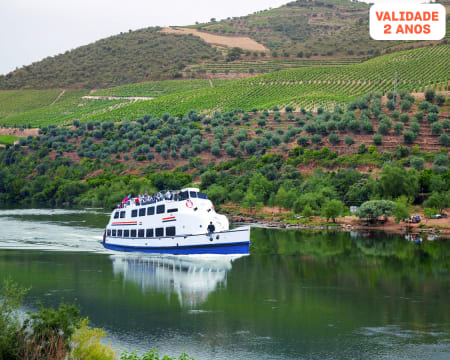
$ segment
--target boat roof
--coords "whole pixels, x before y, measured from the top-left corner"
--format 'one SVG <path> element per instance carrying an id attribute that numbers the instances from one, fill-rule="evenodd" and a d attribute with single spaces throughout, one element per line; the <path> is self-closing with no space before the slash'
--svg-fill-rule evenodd
<path id="1" fill-rule="evenodd" d="M 188 188 L 184 188 L 180 190 L 182 191 L 193 191 L 198 192 L 200 191 L 199 188 L 190 187 Z"/>

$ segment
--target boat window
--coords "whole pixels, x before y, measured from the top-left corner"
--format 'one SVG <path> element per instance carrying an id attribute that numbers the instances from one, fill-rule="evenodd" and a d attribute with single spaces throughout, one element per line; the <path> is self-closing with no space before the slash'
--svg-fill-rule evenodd
<path id="1" fill-rule="evenodd" d="M 168 209 L 167 212 L 168 213 L 178 212 L 178 208 L 173 208 L 175 209 Z"/>
<path id="2" fill-rule="evenodd" d="M 120 218 L 125 218 L 125 214 L 126 212 L 125 211 L 121 211 L 120 214 Z"/>
<path id="3" fill-rule="evenodd" d="M 116 230 L 113 229 L 112 232 L 112 236 L 115 237 L 116 235 Z"/>
<path id="4" fill-rule="evenodd" d="M 138 237 L 143 238 L 145 235 L 145 230 L 143 229 L 139 229 L 138 232 Z"/>
<path id="5" fill-rule="evenodd" d="M 152 205 L 152 207 L 148 207 L 147 209 L 147 213 L 148 217 L 150 215 L 154 215 L 155 211 L 155 209 Z"/>
<path id="6" fill-rule="evenodd" d="M 197 198 L 197 192 L 191 191 L 190 192 L 190 197 L 193 198 Z"/>
<path id="7" fill-rule="evenodd" d="M 166 227 L 166 236 L 175 236 L 176 234 L 175 227 Z"/>
<path id="8" fill-rule="evenodd" d="M 140 208 L 139 211 L 139 216 L 145 216 L 146 212 L 146 209 L 144 208 Z"/>
<path id="9" fill-rule="evenodd" d="M 149 238 L 153 237 L 153 228 L 149 229 L 146 229 L 146 237 Z"/>
<path id="10" fill-rule="evenodd" d="M 135 238 L 136 236 L 137 231 L 134 229 L 132 230 L 131 231 L 131 237 Z"/>
<path id="11" fill-rule="evenodd" d="M 187 200 L 189 197 L 188 191 L 182 191 L 184 192 L 180 192 L 179 196 L 179 200 L 182 201 Z"/>
<path id="12" fill-rule="evenodd" d="M 208 199 L 207 195 L 208 194 L 199 192 L 198 194 L 198 198 L 203 199 Z"/>
<path id="13" fill-rule="evenodd" d="M 165 212 L 165 205 L 158 205 L 156 209 L 156 213 L 159 214 L 161 214 Z"/>
<path id="14" fill-rule="evenodd" d="M 109 228 L 107 231 L 107 236 L 111 236 L 111 231 Z"/>
<path id="15" fill-rule="evenodd" d="M 131 217 L 137 217 L 137 209 L 133 210 L 131 212 Z"/>
<path id="16" fill-rule="evenodd" d="M 121 230 L 117 230 L 117 236 L 122 237 L 122 230 L 120 229 Z"/>
<path id="17" fill-rule="evenodd" d="M 129 237 L 129 230 L 124 230 L 123 233 L 124 238 L 125 237 Z"/>
<path id="18" fill-rule="evenodd" d="M 164 228 L 156 228 L 155 231 L 155 236 L 158 237 L 164 236 Z"/>
<path id="19" fill-rule="evenodd" d="M 114 214 L 114 219 L 120 218 L 119 217 L 119 211 L 116 211 Z"/>

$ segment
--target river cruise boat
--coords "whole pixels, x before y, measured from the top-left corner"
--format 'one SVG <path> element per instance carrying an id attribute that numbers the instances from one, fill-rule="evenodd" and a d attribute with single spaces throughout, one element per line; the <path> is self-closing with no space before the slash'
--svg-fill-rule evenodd
<path id="1" fill-rule="evenodd" d="M 250 242 L 250 226 L 245 226 L 229 229 L 229 223 L 227 217 L 216 212 L 212 203 L 205 193 L 200 192 L 198 188 L 187 188 L 177 191 L 168 191 L 160 193 L 156 196 L 127 197 L 112 213 L 103 237 L 103 246 L 108 249 L 122 251 L 133 251 L 166 254 L 248 254 Z"/>

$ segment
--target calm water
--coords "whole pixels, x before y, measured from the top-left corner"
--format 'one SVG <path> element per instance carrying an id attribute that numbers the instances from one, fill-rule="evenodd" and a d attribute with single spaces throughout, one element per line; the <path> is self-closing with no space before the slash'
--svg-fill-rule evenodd
<path id="1" fill-rule="evenodd" d="M 105 251 L 99 243 L 108 216 L 103 210 L 82 211 L 50 210 L 0 210 L 0 280 L 8 276 L 31 289 L 25 301 L 25 309 L 35 309 L 37 299 L 48 305 L 77 301 L 84 316 L 89 316 L 92 325 L 107 329 L 115 348 L 146 350 L 156 347 L 164 354 L 179 355 L 183 349 L 197 360 L 202 359 L 449 359 L 450 352 L 450 241 L 425 241 L 419 244 L 410 242 L 401 237 L 378 234 L 322 233 L 253 229 L 251 255 L 238 258 L 211 256 L 184 257 L 129 255 Z"/>

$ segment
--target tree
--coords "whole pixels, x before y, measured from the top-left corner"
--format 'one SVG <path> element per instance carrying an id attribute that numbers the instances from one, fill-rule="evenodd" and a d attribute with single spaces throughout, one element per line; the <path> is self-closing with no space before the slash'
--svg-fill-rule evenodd
<path id="1" fill-rule="evenodd" d="M 407 130 L 406 129 L 403 133 L 404 142 L 407 144 L 411 144 L 415 141 L 416 137 L 416 135 L 413 131 Z"/>
<path id="2" fill-rule="evenodd" d="M 404 127 L 402 123 L 400 122 L 395 122 L 393 126 L 394 134 L 397 135 L 397 136 L 401 134 L 401 133 L 404 129 Z"/>
<path id="3" fill-rule="evenodd" d="M 336 218 L 340 216 L 344 211 L 344 203 L 339 200 L 333 199 L 328 201 L 323 205 L 322 210 L 322 216 L 327 218 L 327 220 L 332 219 L 334 224 L 336 219 Z"/>
<path id="4" fill-rule="evenodd" d="M 402 220 L 410 217 L 411 213 L 410 205 L 409 204 L 407 198 L 403 196 L 404 197 L 399 197 L 395 202 L 394 204 L 392 213 L 393 213 L 396 223 L 398 223 Z"/>
<path id="5" fill-rule="evenodd" d="M 373 141 L 375 145 L 380 145 L 382 144 L 383 136 L 379 134 L 375 134 L 372 138 Z"/>
<path id="6" fill-rule="evenodd" d="M 351 146 L 354 142 L 354 141 L 353 137 L 350 136 L 346 136 L 344 140 L 345 144 L 349 146 Z"/>
<path id="7" fill-rule="evenodd" d="M 450 136 L 444 133 L 445 134 L 440 135 L 438 139 L 439 143 L 442 145 L 446 146 L 450 146 Z"/>
<path id="8" fill-rule="evenodd" d="M 431 196 L 424 202 L 424 207 L 432 208 L 436 208 L 440 210 L 439 211 L 441 214 L 445 208 L 446 209 L 450 207 L 450 191 L 445 191 L 447 192 L 433 192 Z"/>
<path id="9" fill-rule="evenodd" d="M 395 198 L 405 195 L 410 199 L 414 199 L 414 198 L 418 191 L 419 187 L 419 181 L 417 171 L 414 169 L 408 170 L 408 171 L 403 168 L 394 166 L 386 165 L 388 166 L 383 167 L 383 171 L 382 175 L 380 179 L 380 183 L 382 191 L 382 197 Z"/>
<path id="10" fill-rule="evenodd" d="M 416 157 L 411 159 L 410 162 L 411 167 L 412 167 L 418 171 L 420 171 L 424 169 L 424 163 L 425 163 L 423 158 Z"/>
<path id="11" fill-rule="evenodd" d="M 303 216 L 309 219 L 313 214 L 313 211 L 310 205 L 308 204 L 307 204 L 303 207 L 302 216 Z"/>
<path id="12" fill-rule="evenodd" d="M 435 96 L 435 89 L 431 88 L 428 88 L 425 92 L 425 97 L 426 101 L 430 102 L 431 104 L 434 100 Z"/>
<path id="13" fill-rule="evenodd" d="M 438 122 L 431 123 L 432 135 L 436 136 L 442 134 L 443 130 L 443 128 L 442 124 Z"/>
<path id="14" fill-rule="evenodd" d="M 248 188 L 248 191 L 251 192 L 253 196 L 255 196 L 257 201 L 259 202 L 263 202 L 267 200 L 272 190 L 272 183 L 265 178 L 261 173 L 255 173 L 251 179 L 250 180 Z"/>
<path id="15" fill-rule="evenodd" d="M 383 216 L 389 216 L 392 212 L 394 204 L 392 201 L 384 200 L 371 200 L 363 203 L 356 213 L 358 217 L 368 219 L 373 223 L 378 217 Z"/>
<path id="16" fill-rule="evenodd" d="M 263 206 L 262 202 L 258 201 L 258 199 L 256 195 L 250 190 L 249 190 L 244 197 L 241 204 L 244 208 L 250 209 L 251 211 L 255 208 L 260 208 Z"/>
<path id="17" fill-rule="evenodd" d="M 329 142 L 333 145 L 337 145 L 338 144 L 340 140 L 338 135 L 334 133 L 330 134 L 328 138 Z"/>

